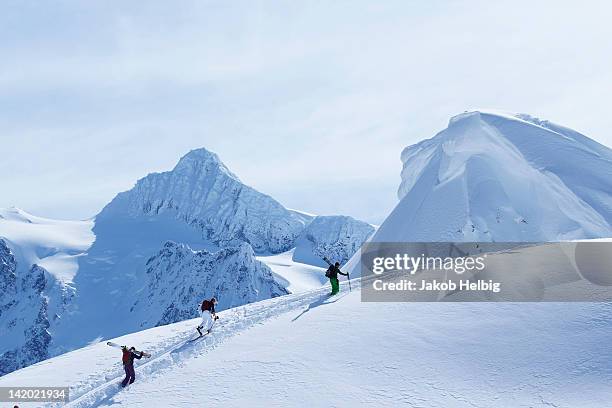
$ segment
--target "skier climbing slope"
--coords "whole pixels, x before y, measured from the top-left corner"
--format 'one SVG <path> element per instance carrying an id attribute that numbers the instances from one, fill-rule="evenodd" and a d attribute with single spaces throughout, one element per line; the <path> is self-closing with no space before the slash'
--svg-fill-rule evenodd
<path id="1" fill-rule="evenodd" d="M 218 319 L 215 311 L 215 307 L 218 303 L 216 298 L 214 296 L 209 300 L 205 299 L 200 306 L 201 316 L 202 319 L 200 325 L 196 328 L 200 336 L 204 336 L 203 329 L 206 335 L 209 334 L 212 328 L 214 321 Z"/>
<path id="2" fill-rule="evenodd" d="M 124 369 L 126 375 L 124 379 L 121 383 L 121 387 L 125 387 L 129 384 L 134 383 L 136 376 L 135 377 L 134 360 L 137 359 L 139 360 L 143 357 L 151 357 L 151 355 L 145 352 L 137 351 L 134 347 L 120 346 L 110 341 L 106 344 L 112 347 L 119 347 L 122 351 L 122 361 Z"/>
<path id="3" fill-rule="evenodd" d="M 324 275 L 329 278 L 332 290 L 330 296 L 336 295 L 339 291 L 339 283 L 338 274 L 346 276 L 348 279 L 349 274 L 345 273 L 340 270 L 340 263 L 338 262 L 332 263 L 328 258 L 324 257 L 324 262 L 328 263 L 329 267 Z M 350 281 L 349 284 L 350 286 Z"/>

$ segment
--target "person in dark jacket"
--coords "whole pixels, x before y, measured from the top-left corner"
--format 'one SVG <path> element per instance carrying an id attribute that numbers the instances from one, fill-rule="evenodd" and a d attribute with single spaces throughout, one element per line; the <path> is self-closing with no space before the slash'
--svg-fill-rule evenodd
<path id="1" fill-rule="evenodd" d="M 123 354 L 122 359 L 126 376 L 124 380 L 122 381 L 121 386 L 125 388 L 128 384 L 132 384 L 135 380 L 134 359 L 141 359 L 144 353 L 136 351 L 135 347 L 130 347 L 129 349 L 125 346 L 123 346 L 122 349 Z"/>
<path id="2" fill-rule="evenodd" d="M 201 304 L 200 308 L 202 320 L 201 324 L 196 328 L 200 336 L 202 336 L 205 334 L 201 330 L 205 330 L 207 335 L 211 331 L 213 324 L 214 320 L 217 320 L 216 312 L 215 311 L 215 307 L 218 303 L 216 298 L 212 297 L 210 300 L 206 299 Z"/>
<path id="3" fill-rule="evenodd" d="M 340 263 L 336 262 L 333 264 L 326 258 L 323 259 L 330 265 L 326 272 L 325 276 L 329 278 L 332 289 L 330 296 L 336 295 L 339 291 L 339 283 L 338 274 L 348 276 L 348 273 L 343 273 L 340 269 Z"/>

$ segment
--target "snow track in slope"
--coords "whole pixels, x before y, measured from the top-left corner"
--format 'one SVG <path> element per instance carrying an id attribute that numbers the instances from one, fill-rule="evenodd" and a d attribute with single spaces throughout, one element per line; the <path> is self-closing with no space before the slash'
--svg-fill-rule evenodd
<path id="1" fill-rule="evenodd" d="M 310 304 L 317 299 L 324 301 L 330 288 L 326 287 L 296 295 L 289 295 L 235 308 L 219 313 L 220 318 L 215 327 L 214 331 L 200 340 L 189 343 L 195 336 L 195 327 L 199 319 L 189 320 L 193 327 L 188 330 L 183 330 L 174 337 L 160 343 L 157 349 L 147 350 L 154 356 L 136 367 L 137 382 L 142 378 L 152 378 L 163 374 L 171 370 L 174 365 L 183 364 L 189 360 L 209 352 L 229 338 L 269 319 Z M 92 380 L 93 375 L 87 380 L 71 389 L 71 401 L 65 406 L 74 408 L 98 406 L 108 401 L 122 390 L 119 384 L 124 375 L 122 367 L 117 364 L 112 369 L 99 373 L 98 380 Z M 352 281 L 354 288 L 359 288 L 359 280 Z M 348 282 L 342 282 L 343 290 L 348 290 Z M 61 406 L 54 403 L 50 406 Z M 126 341 L 116 341 L 122 344 Z M 129 340 L 129 335 L 124 339 Z"/>

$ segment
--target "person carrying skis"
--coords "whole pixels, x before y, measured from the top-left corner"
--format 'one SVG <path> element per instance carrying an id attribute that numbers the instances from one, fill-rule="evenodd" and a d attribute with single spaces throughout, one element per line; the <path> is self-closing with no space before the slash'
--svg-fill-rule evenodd
<path id="1" fill-rule="evenodd" d="M 205 299 L 202 303 L 200 307 L 201 312 L 202 320 L 201 324 L 196 328 L 200 336 L 204 336 L 202 330 L 206 330 L 206 334 L 210 333 L 212 326 L 214 321 L 218 319 L 216 315 L 215 309 L 215 305 L 218 303 L 216 298 L 214 296 L 209 300 Z"/>
<path id="2" fill-rule="evenodd" d="M 127 346 L 122 346 L 121 348 L 123 353 L 122 360 L 126 376 L 120 385 L 125 388 L 128 384 L 132 384 L 135 380 L 134 359 L 141 359 L 144 353 L 138 351 L 133 347 L 127 348 Z"/>
<path id="3" fill-rule="evenodd" d="M 336 261 L 333 265 L 327 258 L 323 258 L 329 267 L 324 275 L 329 278 L 332 289 L 330 296 L 336 295 L 339 291 L 339 283 L 338 274 L 343 275 L 348 277 L 348 273 L 343 273 L 340 269 L 340 263 Z"/>

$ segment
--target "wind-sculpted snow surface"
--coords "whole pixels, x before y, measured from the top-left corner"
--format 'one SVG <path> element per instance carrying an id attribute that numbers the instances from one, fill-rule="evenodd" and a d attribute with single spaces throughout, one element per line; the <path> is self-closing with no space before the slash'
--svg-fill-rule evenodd
<path id="1" fill-rule="evenodd" d="M 293 261 L 326 267 L 327 265 L 322 258 L 324 257 L 342 264 L 349 260 L 374 231 L 374 226 L 347 216 L 316 216 L 301 234 L 296 243 L 296 248 L 293 255 Z"/>
<path id="2" fill-rule="evenodd" d="M 448 128 L 432 138 L 406 148 L 402 153 L 402 181 L 398 194 L 401 201 L 392 213 L 381 226 L 373 240 L 381 242 L 388 241 L 550 241 L 612 237 L 612 150 L 572 130 L 525 115 L 509 115 L 476 111 L 464 113 L 451 119 Z"/>
<path id="3" fill-rule="evenodd" d="M 182 158 L 174 169 L 168 172 L 151 174 L 140 180 L 132 190 L 120 194 L 102 211 L 101 216 L 128 216 L 134 218 L 143 216 L 152 217 L 163 214 L 170 214 L 177 219 L 201 231 L 202 237 L 220 247 L 232 246 L 242 241 L 249 243 L 257 253 L 279 253 L 291 248 L 304 227 L 302 219 L 270 197 L 242 183 L 219 159 L 217 155 L 204 149 L 192 151 Z"/>
<path id="4" fill-rule="evenodd" d="M 275 281 L 268 266 L 255 259 L 253 251 L 249 244 L 243 243 L 236 247 L 223 249 L 216 252 L 194 251 L 186 245 L 167 241 L 163 248 L 146 262 L 146 285 L 143 296 L 136 301 L 131 309 L 137 320 L 142 322 L 140 327 L 148 327 L 177 322 L 198 316 L 200 301 L 215 296 L 219 302 L 217 311 L 287 294 L 286 290 Z"/>

